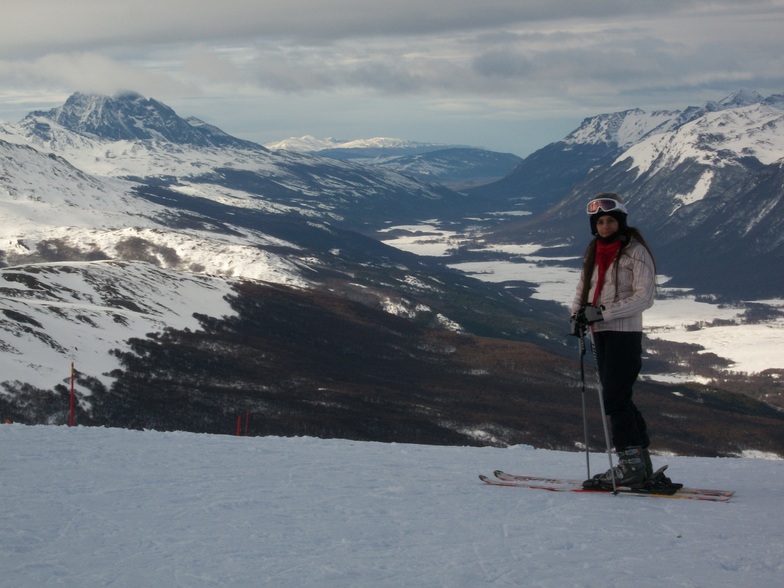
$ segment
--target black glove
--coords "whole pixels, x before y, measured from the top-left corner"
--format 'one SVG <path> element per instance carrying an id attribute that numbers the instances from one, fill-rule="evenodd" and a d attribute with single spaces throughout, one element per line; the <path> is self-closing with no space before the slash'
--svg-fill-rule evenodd
<path id="1" fill-rule="evenodd" d="M 603 317 L 602 312 L 604 308 L 600 306 L 586 305 L 581 307 L 576 314 L 576 321 L 585 325 L 590 325 L 604 320 Z"/>
<path id="2" fill-rule="evenodd" d="M 588 324 L 578 321 L 576 314 L 571 316 L 570 321 L 570 335 L 578 337 L 584 337 L 586 333 L 587 325 Z"/>

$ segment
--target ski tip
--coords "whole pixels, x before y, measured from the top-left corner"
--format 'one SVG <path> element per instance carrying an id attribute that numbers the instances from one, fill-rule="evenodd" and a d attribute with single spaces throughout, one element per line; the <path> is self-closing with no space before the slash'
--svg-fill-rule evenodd
<path id="1" fill-rule="evenodd" d="M 502 470 L 498 469 L 494 471 L 494 475 L 497 477 L 501 477 L 501 476 L 505 475 L 505 472 Z"/>

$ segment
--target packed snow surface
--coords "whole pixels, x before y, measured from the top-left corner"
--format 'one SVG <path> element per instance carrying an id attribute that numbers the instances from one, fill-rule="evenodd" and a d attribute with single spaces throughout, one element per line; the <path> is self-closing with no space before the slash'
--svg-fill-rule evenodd
<path id="1" fill-rule="evenodd" d="M 586 473 L 584 454 L 539 450 L 526 446 L 495 448 L 439 447 L 298 438 L 217 436 L 97 428 L 0 425 L 0 492 L 3 502 L 0 520 L 0 582 L 3 586 L 224 587 L 254 586 L 339 588 L 508 586 L 512 587 L 617 586 L 779 587 L 784 573 L 784 461 L 743 458 L 654 457 L 654 465 L 669 462 L 672 477 L 693 486 L 736 489 L 736 496 L 728 503 L 588 494 L 553 493 L 539 490 L 485 486 L 476 475 L 496 468 L 539 475 L 580 477 Z M 596 470 L 606 465 L 606 455 L 593 455 Z"/>

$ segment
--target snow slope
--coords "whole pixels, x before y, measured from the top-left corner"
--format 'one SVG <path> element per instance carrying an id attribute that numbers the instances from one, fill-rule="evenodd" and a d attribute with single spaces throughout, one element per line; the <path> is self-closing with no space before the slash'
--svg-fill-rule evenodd
<path id="1" fill-rule="evenodd" d="M 118 246 L 141 240 L 160 250 L 170 250 L 177 259 L 177 269 L 199 268 L 207 273 L 303 285 L 307 282 L 300 277 L 301 270 L 291 258 L 262 249 L 270 245 L 297 249 L 296 245 L 255 230 L 216 231 L 182 228 L 176 229 L 166 225 L 166 219 L 173 215 L 170 209 L 150 202 L 132 193 L 133 182 L 83 172 L 61 157 L 43 155 L 32 148 L 0 140 L 0 237 L 6 251 L 21 255 L 34 251 L 43 242 L 55 241 L 82 251 L 104 252 L 101 257 L 112 257 Z M 229 202 L 233 205 L 243 202 L 258 210 L 285 211 L 286 207 L 262 204 L 251 204 L 247 194 L 238 196 L 225 189 L 211 189 L 205 185 L 183 186 L 182 191 L 191 195 L 206 197 L 208 193 L 217 201 Z M 109 143 L 103 142 L 107 160 L 124 169 L 120 156 L 109 156 Z M 82 154 L 100 168 L 100 157 L 76 150 L 71 155 Z M 140 165 L 152 165 L 151 153 L 139 157 Z M 171 265 L 162 260 L 164 267 Z"/>
<path id="2" fill-rule="evenodd" d="M 168 328 L 197 330 L 200 323 L 192 316 L 196 311 L 218 317 L 234 315 L 226 298 L 231 292 L 232 282 L 224 279 L 163 269 L 147 263 L 107 262 L 41 264 L 0 269 L 0 362 L 0 370 L 4 380 L 21 381 L 43 389 L 50 389 L 70 375 L 70 363 L 74 362 L 77 370 L 97 378 L 108 386 L 114 380 L 107 374 L 120 366 L 116 357 L 107 352 L 113 349 L 127 349 L 131 337 L 143 338 L 149 333 L 162 331 Z M 87 402 L 81 395 L 90 393 L 79 388 L 80 403 Z"/>
<path id="3" fill-rule="evenodd" d="M 735 488 L 738 494 L 728 503 L 551 493 L 536 490 L 484 486 L 476 475 L 496 468 L 546 475 L 582 476 L 585 472 L 584 454 L 536 450 L 523 445 L 504 449 L 421 446 L 294 438 L 216 436 L 90 428 L 0 425 L 0 497 L 0 582 L 3 586 L 224 587 L 254 586 L 338 588 L 354 587 L 597 586 L 779 587 L 784 569 L 784 461 L 668 457 L 673 476 L 694 486 Z M 592 458 L 596 471 L 606 464 L 605 455 Z"/>

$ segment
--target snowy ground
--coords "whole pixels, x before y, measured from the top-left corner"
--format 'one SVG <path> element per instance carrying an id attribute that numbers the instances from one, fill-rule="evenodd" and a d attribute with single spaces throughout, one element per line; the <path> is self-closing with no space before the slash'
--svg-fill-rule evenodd
<path id="1" fill-rule="evenodd" d="M 784 460 L 667 457 L 673 477 L 694 486 L 736 488 L 737 494 L 730 503 L 570 494 L 482 485 L 476 474 L 497 468 L 535 474 L 580 477 L 586 472 L 584 454 L 536 450 L 522 445 L 505 449 L 416 446 L 302 438 L 260 438 L 129 431 L 97 428 L 0 425 L 0 586 L 161 587 L 472 587 L 478 586 L 581 587 L 780 587 L 784 573 Z M 591 458 L 596 471 L 606 463 L 606 455 Z"/>

